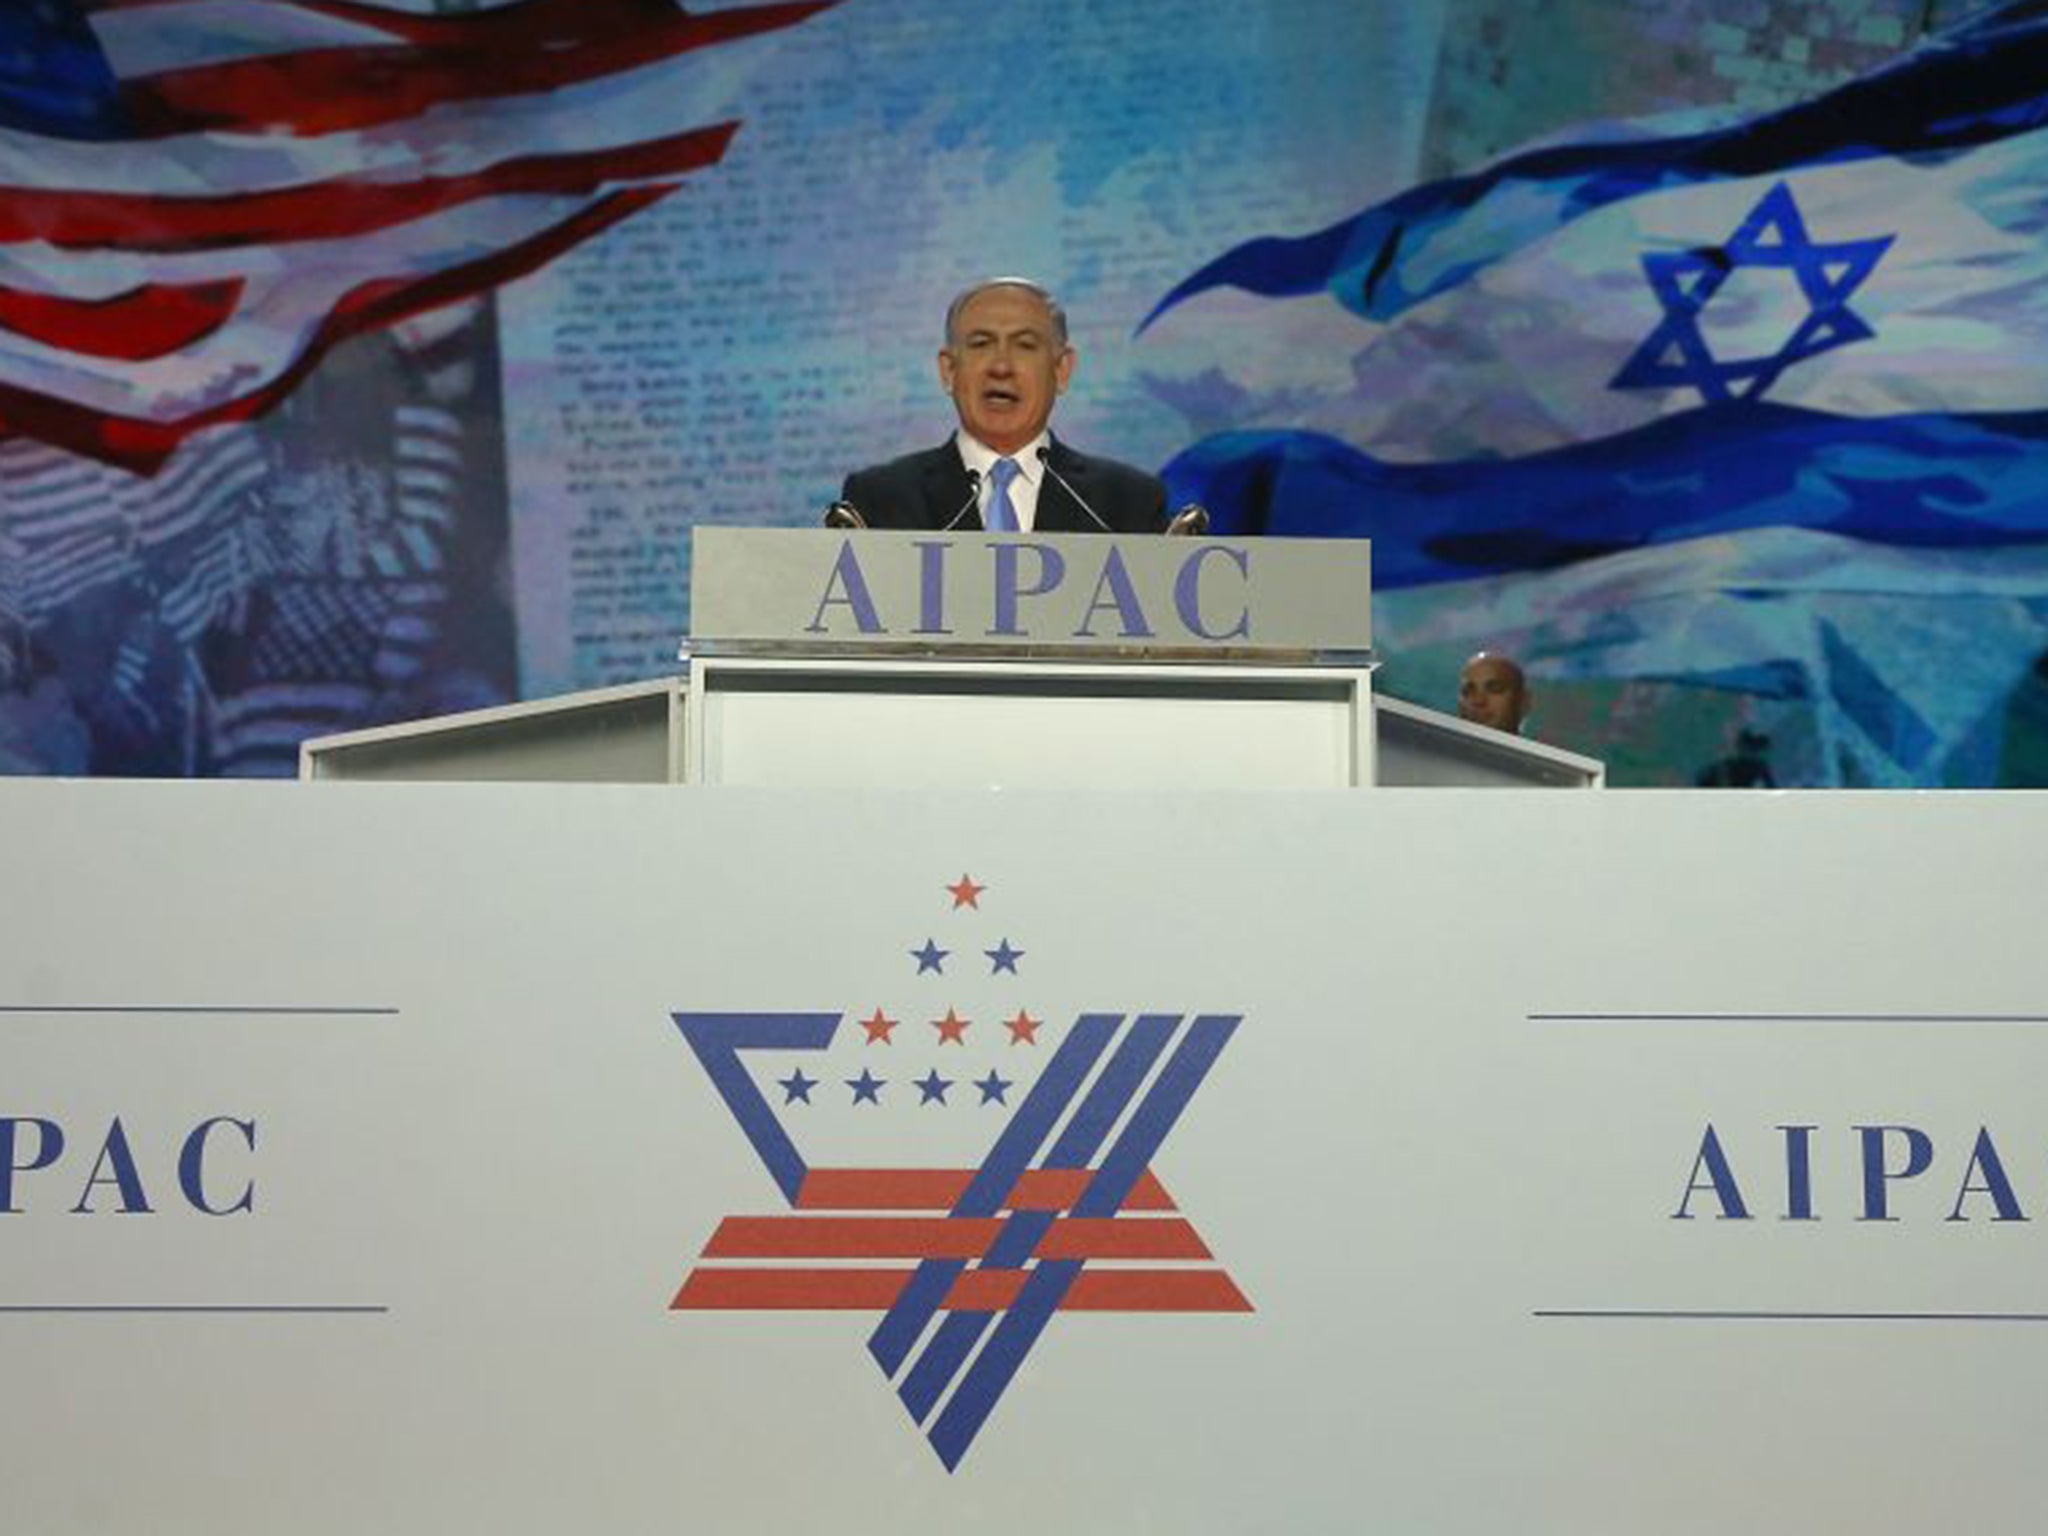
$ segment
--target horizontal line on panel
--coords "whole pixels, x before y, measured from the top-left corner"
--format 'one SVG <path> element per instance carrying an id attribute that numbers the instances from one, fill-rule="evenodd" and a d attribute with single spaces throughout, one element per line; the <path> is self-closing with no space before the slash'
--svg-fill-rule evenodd
<path id="1" fill-rule="evenodd" d="M 0 1015 L 100 1015 L 279 1016 L 378 1017 L 398 1016 L 400 1009 L 389 1006 L 207 1005 L 94 1004 L 24 1004 L 0 1003 Z"/>
<path id="2" fill-rule="evenodd" d="M 46 1303 L 42 1304 L 0 1304 L 0 1315 L 42 1314 L 98 1314 L 381 1315 L 391 1313 L 392 1307 L 382 1304 L 216 1304 L 194 1303 Z"/>
<path id="3" fill-rule="evenodd" d="M 1724 1321 L 1955 1322 L 2001 1322 L 2048 1323 L 2048 1313 L 1974 1312 L 1744 1310 L 1630 1309 L 1538 1309 L 1530 1315 L 1542 1319 L 1588 1320 Z"/>
<path id="4" fill-rule="evenodd" d="M 2048 1015 L 1963 1013 L 1808 1013 L 1786 1012 L 1651 1012 L 1584 1013 L 1531 1013 L 1524 1016 L 1529 1022 L 1770 1022 L 1847 1024 L 1921 1023 L 1944 1024 L 1986 1023 L 2048 1025 Z"/>

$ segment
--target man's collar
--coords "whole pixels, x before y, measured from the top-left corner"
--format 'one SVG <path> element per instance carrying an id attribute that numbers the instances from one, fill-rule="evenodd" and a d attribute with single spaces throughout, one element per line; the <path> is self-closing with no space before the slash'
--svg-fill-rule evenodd
<path id="1" fill-rule="evenodd" d="M 1004 457 L 972 435 L 964 427 L 956 430 L 953 441 L 964 466 L 986 478 L 997 460 Z M 1049 448 L 1052 439 L 1048 427 L 1017 452 L 1008 456 L 1017 463 L 1023 477 L 1035 486 L 1043 476 L 1043 465 L 1039 455 L 1041 448 Z"/>

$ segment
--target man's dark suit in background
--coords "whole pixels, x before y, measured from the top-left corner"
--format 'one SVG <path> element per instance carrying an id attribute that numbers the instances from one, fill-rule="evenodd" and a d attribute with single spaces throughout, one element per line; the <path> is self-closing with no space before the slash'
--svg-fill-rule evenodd
<path id="1" fill-rule="evenodd" d="M 950 439 L 943 445 L 853 473 L 845 482 L 841 497 L 858 510 L 868 527 L 882 529 L 938 530 L 951 522 L 956 529 L 979 529 L 982 521 L 970 500 L 972 485 L 956 445 Z M 1166 522 L 1165 489 L 1160 479 L 1117 461 L 1084 455 L 1053 439 L 1048 462 L 1055 474 L 1047 474 L 1040 489 L 1034 531 L 1055 533 L 1103 531 L 1061 483 L 1063 477 L 1112 530 L 1121 533 L 1159 532 Z"/>

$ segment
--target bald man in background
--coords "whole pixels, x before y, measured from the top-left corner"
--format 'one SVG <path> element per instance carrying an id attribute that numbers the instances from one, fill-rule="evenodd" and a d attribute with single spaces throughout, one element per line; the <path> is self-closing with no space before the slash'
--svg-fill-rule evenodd
<path id="1" fill-rule="evenodd" d="M 1483 650 L 1474 654 L 1464 665 L 1460 673 L 1458 712 L 1460 718 L 1512 734 L 1519 734 L 1532 702 L 1522 667 L 1504 655 Z"/>

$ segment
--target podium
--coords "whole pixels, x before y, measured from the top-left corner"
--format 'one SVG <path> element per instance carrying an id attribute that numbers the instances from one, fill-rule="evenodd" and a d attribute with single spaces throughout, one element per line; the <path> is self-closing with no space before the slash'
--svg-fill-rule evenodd
<path id="1" fill-rule="evenodd" d="M 1599 762 L 1373 694 L 1368 546 L 1362 541 L 1254 541 L 700 528 L 694 536 L 692 628 L 675 677 L 314 739 L 301 747 L 302 780 L 735 784 L 809 788 L 1282 789 L 1405 787 L 1603 787 Z"/>

